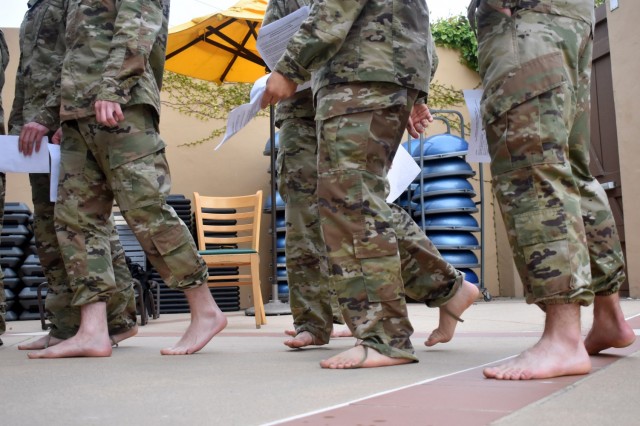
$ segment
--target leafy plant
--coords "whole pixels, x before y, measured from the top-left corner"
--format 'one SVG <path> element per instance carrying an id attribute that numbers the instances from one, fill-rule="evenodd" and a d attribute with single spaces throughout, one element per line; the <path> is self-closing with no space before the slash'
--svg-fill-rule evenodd
<path id="1" fill-rule="evenodd" d="M 460 15 L 434 21 L 431 26 L 433 37 L 436 45 L 450 48 L 459 51 L 461 58 L 460 62 L 476 72 L 478 68 L 477 49 L 477 42 L 476 37 L 470 26 L 468 19 L 464 16 Z"/>

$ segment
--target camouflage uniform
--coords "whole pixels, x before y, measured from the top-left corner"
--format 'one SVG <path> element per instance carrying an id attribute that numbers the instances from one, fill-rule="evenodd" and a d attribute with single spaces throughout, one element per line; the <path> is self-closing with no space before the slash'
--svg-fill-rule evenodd
<path id="1" fill-rule="evenodd" d="M 604 190 L 589 171 L 590 111 L 590 82 L 594 4 L 592 0 L 483 0 L 470 6 L 470 20 L 476 12 L 479 47 L 479 66 L 484 85 L 482 112 L 492 160 L 493 187 L 505 222 L 518 271 L 523 281 L 528 302 L 540 305 L 570 303 L 589 305 L 595 296 L 615 293 L 624 279 L 624 261 L 612 214 Z M 490 4 L 499 7 L 511 8 L 513 16 L 509 17 L 491 8 Z"/>
<path id="2" fill-rule="evenodd" d="M 24 125 L 30 122 L 36 122 L 50 129 L 50 137 L 59 126 L 60 92 L 60 71 L 65 50 L 64 35 L 67 0 L 31 0 L 20 30 L 20 41 L 21 55 L 16 78 L 16 89 L 9 124 L 11 134 L 19 135 Z M 44 306 L 52 326 L 50 336 L 65 340 L 75 335 L 80 324 L 80 307 L 70 305 L 72 295 L 54 227 L 54 203 L 49 201 L 50 174 L 30 174 L 34 212 L 34 231 L 38 256 L 48 283 L 48 291 Z M 124 250 L 120 243 L 115 226 L 111 220 L 110 251 L 116 278 L 116 291 L 108 302 L 109 334 L 120 334 L 136 325 L 136 309 L 133 282 L 125 260 Z"/>
<path id="3" fill-rule="evenodd" d="M 152 264 L 171 288 L 187 289 L 202 285 L 207 281 L 207 266 L 198 254 L 189 230 L 166 201 L 170 188 L 170 174 L 159 129 L 160 93 L 168 24 L 169 1 L 109 0 L 104 1 L 80 0 L 69 3 L 66 28 L 67 52 L 63 61 L 61 86 L 63 142 L 61 152 L 61 180 L 55 211 L 56 230 L 74 292 L 72 304 L 78 306 L 108 299 L 115 287 L 111 263 L 105 261 L 104 254 L 109 250 L 108 221 L 114 199 Z M 125 119 L 114 128 L 97 124 L 94 114 L 94 104 L 97 99 L 120 103 Z"/>
<path id="4" fill-rule="evenodd" d="M 413 103 L 425 101 L 431 74 L 431 56 L 432 44 L 427 5 L 421 0 L 408 2 L 374 0 L 326 1 L 313 1 L 310 16 L 290 42 L 275 70 L 299 84 L 311 77 L 315 98 L 318 141 L 318 194 L 321 223 L 328 254 L 331 277 L 346 321 L 357 339 L 387 356 L 417 360 L 410 339 L 413 330 L 407 316 L 405 293 L 432 306 L 441 306 L 453 296 L 462 283 L 463 276 L 442 259 L 435 248 L 405 211 L 385 201 L 388 191 L 387 172 L 402 138 Z M 403 266 L 416 275 L 402 277 Z M 401 244 L 403 233 L 412 239 Z"/>
<path id="5" fill-rule="evenodd" d="M 317 164 L 316 157 L 317 143 L 314 114 L 312 89 L 306 89 L 277 104 L 275 122 L 279 129 L 279 146 L 277 158 L 278 190 L 285 203 L 286 232 L 285 237 L 286 263 L 290 305 L 297 334 L 308 330 L 314 337 L 316 343 L 328 343 L 334 322 L 343 323 L 335 292 L 329 284 L 326 253 L 321 233 L 317 199 Z M 283 17 L 303 6 L 311 4 L 309 0 L 271 0 L 267 7 L 263 22 L 263 26 Z"/>
<path id="6" fill-rule="evenodd" d="M 5 134 L 4 113 L 2 103 L 2 90 L 5 80 L 5 71 L 9 61 L 9 54 L 8 47 L 5 40 L 3 32 L 0 29 L 0 135 Z M 2 268 L 0 266 L 0 335 L 4 333 L 6 329 L 5 320 L 6 309 Z M 4 210 L 5 196 L 5 187 L 6 183 L 4 174 L 0 172 L 0 231 L 2 230 L 2 226 Z M 0 339 L 0 345 L 3 343 Z"/>

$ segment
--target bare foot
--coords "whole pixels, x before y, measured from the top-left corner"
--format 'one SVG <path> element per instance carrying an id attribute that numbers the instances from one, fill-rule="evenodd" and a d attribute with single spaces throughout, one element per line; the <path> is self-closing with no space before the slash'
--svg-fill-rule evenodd
<path id="1" fill-rule="evenodd" d="M 96 334 L 87 334 L 78 332 L 76 335 L 68 339 L 61 341 L 57 344 L 37 352 L 33 352 L 26 354 L 30 359 L 51 358 L 84 357 L 107 357 L 111 355 L 112 351 L 111 342 L 107 334 L 102 335 Z"/>
<path id="2" fill-rule="evenodd" d="M 595 355 L 604 350 L 611 348 L 623 348 L 632 344 L 636 338 L 634 331 L 626 321 L 623 313 L 620 307 L 618 293 L 607 296 L 596 296 L 594 304 L 594 318 L 593 325 L 585 340 L 585 345 L 587 352 L 591 355 Z"/>
<path id="3" fill-rule="evenodd" d="M 54 346 L 65 340 L 63 339 L 59 339 L 47 334 L 34 341 L 23 344 L 18 345 L 18 350 L 38 350 L 45 349 L 49 347 Z"/>
<path id="4" fill-rule="evenodd" d="M 453 338 L 456 327 L 460 317 L 464 311 L 476 301 L 480 293 L 477 287 L 468 281 L 464 281 L 462 285 L 453 297 L 443 306 L 439 308 L 439 322 L 438 326 L 430 335 L 424 344 L 430 347 L 440 343 L 444 343 L 448 342 Z"/>
<path id="5" fill-rule="evenodd" d="M 346 326 L 342 326 L 338 328 L 335 325 L 330 336 L 333 338 L 344 337 L 353 337 L 353 335 L 350 329 Z"/>
<path id="6" fill-rule="evenodd" d="M 323 345 L 316 342 L 315 336 L 308 331 L 303 331 L 295 335 L 293 339 L 289 339 L 284 342 L 285 345 L 291 348 L 302 348 L 308 346 L 319 346 Z M 288 329 L 284 334 L 291 335 Z"/>
<path id="7" fill-rule="evenodd" d="M 28 353 L 28 357 L 32 359 L 45 358 L 90 357 L 107 357 L 111 355 L 112 351 L 111 342 L 108 333 L 106 318 L 106 302 L 96 302 L 80 306 L 80 326 L 76 335 L 59 343 L 54 346 L 35 352 Z"/>
<path id="8" fill-rule="evenodd" d="M 504 380 L 519 380 L 542 379 L 570 375 L 580 375 L 589 373 L 591 366 L 590 359 L 582 341 L 580 329 L 580 307 L 576 304 L 552 304 L 546 306 L 545 328 L 541 339 L 531 348 L 503 364 L 493 367 L 485 368 L 482 373 L 488 378 Z"/>
<path id="9" fill-rule="evenodd" d="M 400 365 L 413 362 L 413 360 L 405 358 L 394 358 L 383 355 L 374 349 L 361 345 L 357 345 L 350 349 L 320 362 L 321 368 L 336 369 L 374 368 L 379 367 Z"/>
<path id="10" fill-rule="evenodd" d="M 171 347 L 162 349 L 160 354 L 167 355 L 183 355 L 192 354 L 200 350 L 217 334 L 227 326 L 227 318 L 219 308 L 211 295 L 207 286 L 203 285 L 196 288 L 189 289 L 185 291 L 185 295 L 189 303 L 191 314 L 191 322 L 184 334 L 177 344 Z"/>
<path id="11" fill-rule="evenodd" d="M 571 375 L 581 375 L 590 373 L 591 364 L 587 353 L 582 344 L 571 347 L 554 342 L 545 342 L 541 340 L 531 348 L 505 363 L 495 367 L 484 368 L 483 373 L 485 377 L 502 380 L 519 380 L 542 379 Z"/>
<path id="12" fill-rule="evenodd" d="M 111 335 L 110 338 L 112 345 L 117 347 L 119 342 L 123 342 L 122 341 L 134 336 L 138 333 L 138 326 L 137 324 L 133 326 L 133 327 L 126 331 L 118 334 Z"/>

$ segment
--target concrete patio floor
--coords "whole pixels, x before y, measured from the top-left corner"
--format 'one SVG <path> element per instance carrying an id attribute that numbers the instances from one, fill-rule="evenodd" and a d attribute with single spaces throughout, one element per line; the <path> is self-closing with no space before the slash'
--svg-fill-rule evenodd
<path id="1" fill-rule="evenodd" d="M 532 425 L 550 424 L 578 425 L 636 425 L 640 416 L 636 395 L 640 378 L 640 339 L 628 348 L 609 351 L 592 359 L 593 369 L 590 375 L 524 382 L 503 382 L 484 379 L 481 372 L 484 366 L 515 355 L 536 342 L 542 329 L 544 316 L 538 309 L 515 299 L 496 299 L 490 302 L 479 301 L 466 312 L 453 341 L 429 349 L 422 344 L 437 322 L 437 310 L 414 304 L 408 305 L 415 332 L 412 338 L 420 362 L 400 367 L 338 371 L 320 369 L 318 362 L 353 345 L 353 338 L 334 339 L 328 346 L 293 351 L 283 345 L 283 330 L 291 328 L 291 316 L 267 316 L 267 325 L 256 331 L 253 318 L 241 312 L 227 313 L 230 325 L 198 354 L 174 357 L 160 356 L 159 350 L 176 342 L 188 323 L 188 314 L 164 314 L 140 328 L 138 335 L 121 343 L 110 358 L 88 359 L 29 360 L 24 352 L 17 349 L 18 344 L 43 334 L 39 321 L 9 322 L 0 352 L 0 402 L 0 425 L 263 425 L 272 424 L 305 425 Z M 622 300 L 622 308 L 637 334 L 640 329 L 640 300 Z M 583 331 L 587 333 L 591 322 L 591 309 L 583 309 Z"/>

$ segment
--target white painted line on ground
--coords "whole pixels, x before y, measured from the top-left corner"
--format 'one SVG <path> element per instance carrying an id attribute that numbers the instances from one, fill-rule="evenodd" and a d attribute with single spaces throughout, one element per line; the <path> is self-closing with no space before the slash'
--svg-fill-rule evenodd
<path id="1" fill-rule="evenodd" d="M 321 409 L 316 410 L 276 421 L 262 424 L 262 426 L 272 426 L 307 417 L 329 411 L 345 407 L 352 404 L 380 396 L 399 391 L 416 386 L 421 385 L 452 376 L 463 373 L 507 360 L 513 358 L 518 355 L 514 355 L 505 358 L 462 370 L 443 375 L 400 387 L 384 391 L 343 403 Z"/>
<path id="2" fill-rule="evenodd" d="M 12 336 L 39 336 L 46 335 L 49 333 L 47 332 L 22 332 L 20 333 L 7 333 L 7 336 L 11 335 Z"/>

